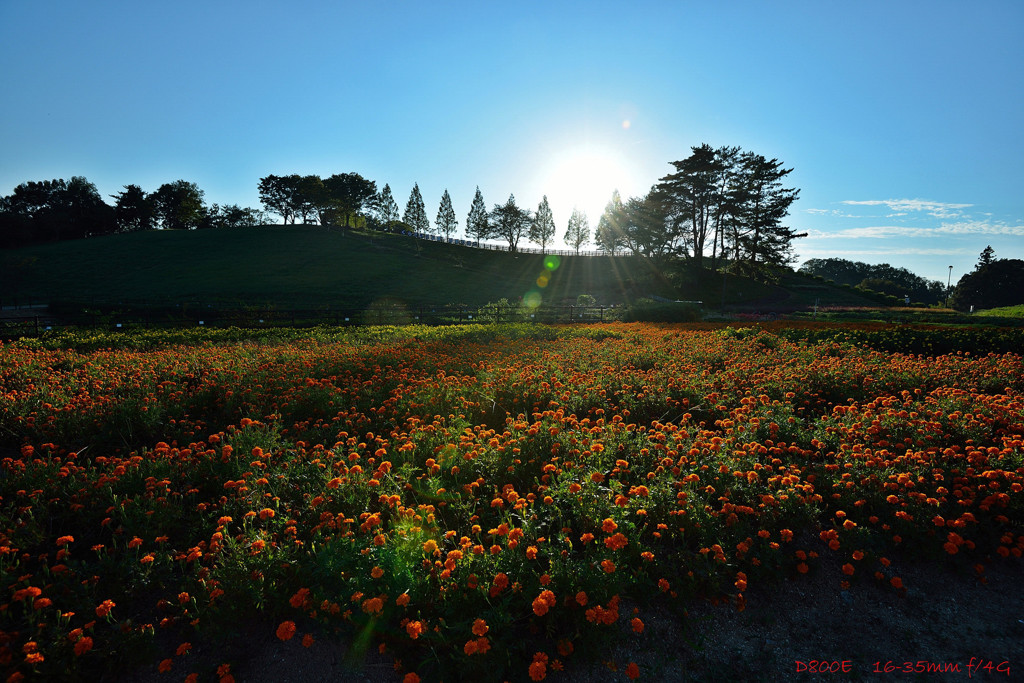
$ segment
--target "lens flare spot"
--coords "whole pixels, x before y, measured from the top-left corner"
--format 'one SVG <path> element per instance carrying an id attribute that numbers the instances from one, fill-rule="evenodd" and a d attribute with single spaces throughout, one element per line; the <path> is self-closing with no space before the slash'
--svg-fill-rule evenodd
<path id="1" fill-rule="evenodd" d="M 532 290 L 523 297 L 523 304 L 526 308 L 535 309 L 541 305 L 542 301 L 541 293 L 535 290 Z"/>
<path id="2" fill-rule="evenodd" d="M 537 286 L 543 289 L 549 284 L 549 278 L 545 273 L 537 278 L 536 282 Z"/>
<path id="3" fill-rule="evenodd" d="M 631 123 L 629 119 L 625 119 L 622 123 L 622 128 L 626 130 L 627 130 L 631 127 Z"/>
<path id="4" fill-rule="evenodd" d="M 556 255 L 548 255 L 544 260 L 544 267 L 549 271 L 553 271 L 557 269 L 560 265 L 560 258 Z"/>

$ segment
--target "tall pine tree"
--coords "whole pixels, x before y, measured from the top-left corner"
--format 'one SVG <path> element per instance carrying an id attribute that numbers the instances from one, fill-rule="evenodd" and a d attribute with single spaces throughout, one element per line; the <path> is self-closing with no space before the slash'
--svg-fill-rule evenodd
<path id="1" fill-rule="evenodd" d="M 553 240 L 556 231 L 556 227 L 548 200 L 545 194 L 538 206 L 534 219 L 531 224 L 529 231 L 529 240 L 540 245 L 543 253 L 546 253 L 546 246 Z"/>
<path id="2" fill-rule="evenodd" d="M 489 218 L 481 191 L 477 185 L 474 198 L 467 219 L 466 230 L 467 238 L 475 240 L 478 244 L 480 240 L 490 238 L 490 225 Z"/>
<path id="3" fill-rule="evenodd" d="M 589 223 L 586 214 L 577 208 L 574 208 L 568 224 L 567 230 L 563 238 L 565 242 L 574 248 L 577 255 L 579 254 L 580 247 L 590 241 L 590 232 Z"/>
<path id="4" fill-rule="evenodd" d="M 403 217 L 403 221 L 409 225 L 414 232 L 429 234 L 430 230 L 429 220 L 427 216 L 423 199 L 417 183 L 416 183 L 410 195 Z"/>
<path id="5" fill-rule="evenodd" d="M 385 229 L 391 229 L 393 223 L 400 220 L 399 208 L 393 197 L 392 192 L 387 183 L 375 199 L 375 207 L 378 219 Z"/>
<path id="6" fill-rule="evenodd" d="M 443 234 L 449 242 L 452 235 L 457 230 L 458 224 L 448 191 L 445 188 L 441 201 L 435 223 L 439 234 Z"/>

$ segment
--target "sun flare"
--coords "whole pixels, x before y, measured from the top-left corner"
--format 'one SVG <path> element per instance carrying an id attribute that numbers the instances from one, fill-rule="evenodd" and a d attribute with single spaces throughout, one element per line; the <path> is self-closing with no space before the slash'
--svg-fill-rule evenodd
<path id="1" fill-rule="evenodd" d="M 605 206 L 610 199 L 614 190 L 618 189 L 623 198 L 639 191 L 628 163 L 613 152 L 593 147 L 583 147 L 569 150 L 552 157 L 542 185 L 553 207 L 557 207 L 556 220 L 560 223 L 567 221 L 573 206 L 586 212 L 591 226 L 595 226 Z"/>

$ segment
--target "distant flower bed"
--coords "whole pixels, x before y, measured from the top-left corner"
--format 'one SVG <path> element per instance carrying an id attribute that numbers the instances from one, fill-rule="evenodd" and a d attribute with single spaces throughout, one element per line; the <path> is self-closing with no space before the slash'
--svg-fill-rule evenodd
<path id="1" fill-rule="evenodd" d="M 0 569 L 0 662 L 5 677 L 91 679 L 143 670 L 230 681 L 240 661 L 199 664 L 195 646 L 227 639 L 239 624 L 266 622 L 275 638 L 315 648 L 335 627 L 393 655 L 406 680 L 543 680 L 577 658 L 600 657 L 626 621 L 632 637 L 644 638 L 644 606 L 655 600 L 682 608 L 698 596 L 744 608 L 747 587 L 818 571 L 825 552 L 842 560 L 837 586 L 874 581 L 894 592 L 906 591 L 895 555 L 904 551 L 983 574 L 986 562 L 1020 562 L 1024 519 L 1024 362 L 998 330 L 932 333 L 873 325 L 836 327 L 775 323 L 764 328 L 622 324 L 567 328 L 528 325 L 290 330 L 202 330 L 52 336 L 0 346 Z M 645 675 L 635 662 L 618 662 L 629 679 Z M 939 355 L 940 344 L 970 346 Z"/>

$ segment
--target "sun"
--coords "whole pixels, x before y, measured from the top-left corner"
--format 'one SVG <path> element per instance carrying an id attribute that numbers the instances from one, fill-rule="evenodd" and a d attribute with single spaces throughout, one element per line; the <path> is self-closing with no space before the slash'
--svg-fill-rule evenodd
<path id="1" fill-rule="evenodd" d="M 566 150 L 552 157 L 542 180 L 542 187 L 556 213 L 556 221 L 560 223 L 568 221 L 569 214 L 575 206 L 586 213 L 592 230 L 596 226 L 605 206 L 611 198 L 613 191 L 618 190 L 624 201 L 633 192 L 638 192 L 631 164 L 610 150 L 594 147 L 579 147 Z"/>

